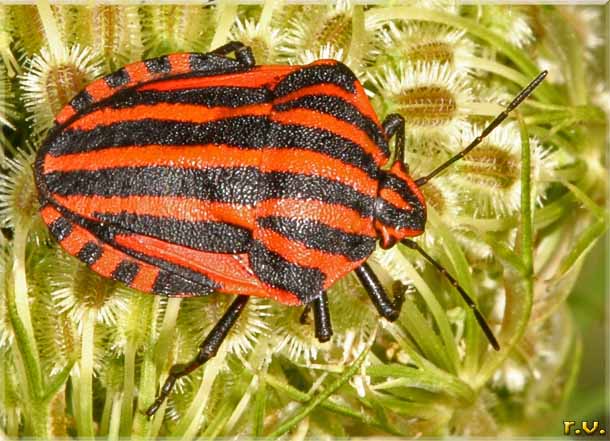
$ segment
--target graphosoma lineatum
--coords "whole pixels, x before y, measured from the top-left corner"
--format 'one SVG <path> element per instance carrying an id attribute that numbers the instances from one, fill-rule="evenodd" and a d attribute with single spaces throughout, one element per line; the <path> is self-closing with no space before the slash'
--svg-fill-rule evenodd
<path id="1" fill-rule="evenodd" d="M 169 394 L 176 380 L 197 368 L 214 355 L 251 296 L 269 297 L 284 304 L 313 306 L 316 337 L 325 342 L 333 335 L 325 290 L 354 269 L 381 316 L 394 321 L 399 314 L 403 298 L 390 299 L 366 261 L 378 241 L 384 249 L 400 242 L 418 251 L 450 280 L 471 308 L 493 347 L 500 347 L 474 303 L 452 277 L 410 238 L 422 234 L 426 220 L 425 202 L 419 187 L 481 142 L 545 77 L 544 71 L 467 148 L 427 176 L 413 181 L 403 163 L 404 119 L 393 113 L 380 123 L 359 81 L 345 65 L 333 60 L 321 60 L 306 66 L 256 66 L 250 48 L 234 41 L 208 54 L 175 54 L 132 64 L 88 85 L 56 116 L 56 124 L 37 155 L 35 168 L 42 218 L 62 247 L 98 273 L 142 291 L 171 296 L 199 296 L 216 291 L 239 295 L 202 344 L 198 356 L 188 364 L 173 366 L 157 398 L 146 412 L 151 416 Z M 391 163 L 388 142 L 395 136 L 395 161 Z"/>

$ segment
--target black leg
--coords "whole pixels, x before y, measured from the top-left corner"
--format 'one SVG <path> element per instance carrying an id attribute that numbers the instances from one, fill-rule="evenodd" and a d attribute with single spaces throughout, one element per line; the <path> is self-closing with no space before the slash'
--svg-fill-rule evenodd
<path id="1" fill-rule="evenodd" d="M 237 41 L 232 41 L 210 52 L 211 53 L 216 55 L 225 56 L 231 53 L 235 53 L 236 58 L 240 63 L 245 65 L 251 67 L 255 65 L 255 61 L 253 53 L 250 47 L 246 46 L 242 43 Z"/>
<path id="2" fill-rule="evenodd" d="M 355 270 L 357 276 L 369 295 L 373 303 L 380 315 L 390 321 L 394 321 L 398 318 L 404 299 L 404 295 L 401 293 L 395 296 L 393 301 L 389 298 L 374 272 L 368 264 L 366 262 Z"/>
<path id="3" fill-rule="evenodd" d="M 311 306 L 312 305 L 309 304 L 305 305 L 304 309 L 299 319 L 299 322 L 303 325 L 305 325 L 309 323 L 309 314 L 311 310 Z"/>
<path id="4" fill-rule="evenodd" d="M 404 161 L 405 133 L 405 120 L 401 115 L 393 113 L 387 116 L 382 123 L 384 130 L 388 139 L 396 135 L 395 146 L 395 152 L 394 161 Z"/>
<path id="5" fill-rule="evenodd" d="M 315 333 L 316 338 L 321 342 L 325 342 L 329 340 L 333 334 L 331 321 L 328 306 L 328 301 L 326 292 L 323 292 L 321 296 L 317 298 L 312 302 L 313 304 L 314 319 Z"/>
<path id="6" fill-rule="evenodd" d="M 237 297 L 230 306 L 202 343 L 198 354 L 193 360 L 186 364 L 178 364 L 171 367 L 168 377 L 160 390 L 159 394 L 152 405 L 145 411 L 146 415 L 150 417 L 156 412 L 163 402 L 169 395 L 176 381 L 181 377 L 187 375 L 215 356 L 220 346 L 239 317 L 250 297 L 241 295 Z"/>

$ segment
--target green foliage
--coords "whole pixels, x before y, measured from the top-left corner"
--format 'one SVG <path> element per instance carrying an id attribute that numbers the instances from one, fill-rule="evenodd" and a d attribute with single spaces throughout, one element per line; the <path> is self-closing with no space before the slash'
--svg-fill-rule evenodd
<path id="1" fill-rule="evenodd" d="M 605 160 L 606 122 L 610 96 L 598 62 L 605 46 L 599 24 L 602 7 L 507 6 L 445 6 L 423 1 L 417 6 L 363 6 L 340 0 L 336 5 L 285 5 L 269 0 L 258 6 L 237 4 L 140 6 L 80 5 L 0 5 L 0 310 L 0 436 L 155 437 L 283 436 L 450 435 L 534 435 L 548 432 L 535 421 L 560 421 L 579 369 L 582 344 L 566 302 L 588 251 L 607 229 Z M 97 276 L 51 241 L 38 214 L 32 160 L 55 115 L 86 83 L 127 63 L 176 51 L 208 51 L 234 38 L 252 46 L 259 63 L 304 63 L 329 56 L 345 62 L 358 74 L 381 120 L 389 112 L 400 112 L 408 122 L 405 158 L 413 176 L 422 176 L 464 147 L 503 106 L 544 67 L 550 76 L 508 121 L 463 160 L 422 188 L 428 201 L 428 226 L 419 243 L 448 269 L 476 301 L 499 338 L 501 351 L 491 350 L 469 309 L 441 275 L 410 249 L 377 250 L 370 260 L 389 293 L 406 292 L 402 314 L 394 324 L 379 319 L 360 284 L 349 274 L 329 291 L 335 334 L 329 343 L 319 344 L 311 327 L 297 323 L 301 311 L 256 298 L 249 306 L 216 358 L 178 383 L 176 389 L 151 420 L 143 415 L 172 364 L 192 358 L 200 341 L 229 304 L 231 296 L 177 299 L 148 296 Z"/>

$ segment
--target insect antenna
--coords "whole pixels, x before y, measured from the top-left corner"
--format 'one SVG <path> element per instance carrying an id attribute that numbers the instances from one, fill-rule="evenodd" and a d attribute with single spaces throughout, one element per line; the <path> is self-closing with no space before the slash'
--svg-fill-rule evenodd
<path id="1" fill-rule="evenodd" d="M 426 176 L 418 179 L 414 182 L 417 186 L 421 186 L 425 184 L 431 179 L 443 171 L 452 164 L 463 157 L 474 148 L 478 145 L 500 124 L 508 117 L 509 113 L 513 110 L 532 93 L 535 89 L 543 80 L 546 76 L 548 72 L 545 70 L 540 73 L 533 81 L 520 92 L 506 108 L 506 109 L 496 116 L 496 118 L 464 149 L 438 167 Z"/>
<path id="2" fill-rule="evenodd" d="M 479 325 L 485 334 L 490 343 L 497 352 L 500 348 L 499 344 L 488 324 L 472 299 L 459 284 L 455 278 L 439 263 L 428 254 L 414 241 L 408 239 L 404 239 L 400 242 L 408 247 L 417 251 L 428 261 L 439 270 L 458 291 L 466 303 L 472 311 Z"/>

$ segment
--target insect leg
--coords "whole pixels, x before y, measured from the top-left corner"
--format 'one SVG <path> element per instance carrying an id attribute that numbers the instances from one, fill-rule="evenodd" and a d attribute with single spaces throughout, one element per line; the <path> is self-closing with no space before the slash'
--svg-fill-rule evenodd
<path id="1" fill-rule="evenodd" d="M 394 113 L 387 116 L 383 121 L 382 125 L 388 139 L 396 135 L 394 161 L 404 161 L 405 133 L 405 119 L 399 114 Z"/>
<path id="2" fill-rule="evenodd" d="M 470 296 L 463 289 L 452 275 L 441 265 L 429 255 L 415 242 L 409 239 L 402 239 L 401 243 L 417 251 L 430 263 L 437 268 L 458 291 L 463 299 L 473 312 L 479 325 L 495 350 L 499 350 L 500 348 L 499 344 L 492 331 Z"/>
<path id="3" fill-rule="evenodd" d="M 238 41 L 232 41 L 210 52 L 211 53 L 216 55 L 225 56 L 231 53 L 235 54 L 237 61 L 247 66 L 251 67 L 255 65 L 255 59 L 251 48 Z"/>
<path id="4" fill-rule="evenodd" d="M 369 295 L 379 314 L 383 317 L 390 321 L 395 321 L 399 316 L 402 305 L 404 301 L 404 297 L 402 293 L 394 297 L 393 301 L 389 298 L 374 272 L 368 264 L 365 263 L 355 270 L 357 276 Z"/>
<path id="5" fill-rule="evenodd" d="M 299 319 L 299 322 L 304 325 L 309 323 L 309 314 L 311 310 L 311 306 L 310 304 L 306 304 L 302 313 Z"/>
<path id="6" fill-rule="evenodd" d="M 241 294 L 233 302 L 222 317 L 207 336 L 201 345 L 199 352 L 193 360 L 185 364 L 177 364 L 171 367 L 168 377 L 161 388 L 159 394 L 152 405 L 146 410 L 145 414 L 150 417 L 156 412 L 163 402 L 169 395 L 176 381 L 181 377 L 187 375 L 215 356 L 220 346 L 239 317 L 250 297 Z"/>
<path id="7" fill-rule="evenodd" d="M 322 292 L 324 293 L 313 301 L 314 322 L 315 330 L 315 337 L 321 342 L 329 341 L 333 333 L 328 305 L 328 300 L 326 292 Z"/>

